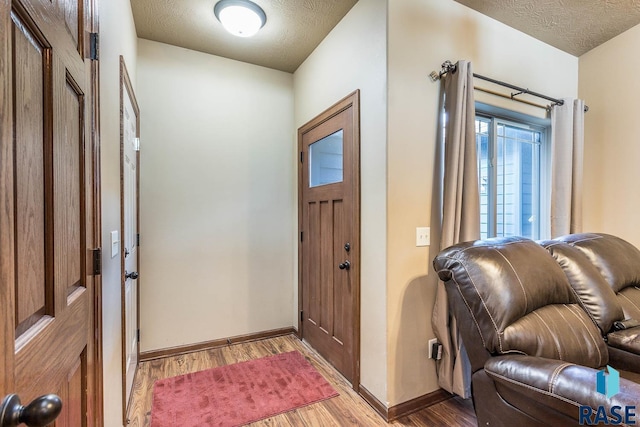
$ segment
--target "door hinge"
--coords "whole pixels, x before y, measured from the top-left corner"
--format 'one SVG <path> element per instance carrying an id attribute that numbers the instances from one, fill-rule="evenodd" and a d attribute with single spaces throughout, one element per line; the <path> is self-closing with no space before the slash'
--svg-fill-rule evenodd
<path id="1" fill-rule="evenodd" d="M 140 340 L 140 329 L 137 329 L 137 341 L 139 344 Z"/>
<path id="2" fill-rule="evenodd" d="M 94 60 L 98 60 L 99 58 L 99 34 L 97 33 L 90 33 L 90 50 L 89 59 Z"/>
<path id="3" fill-rule="evenodd" d="M 303 312 L 301 309 L 300 314 L 300 320 L 302 323 L 303 319 Z"/>
<path id="4" fill-rule="evenodd" d="M 96 248 L 91 250 L 92 254 L 92 276 L 101 275 L 101 269 L 102 265 L 101 256 L 101 248 Z"/>
<path id="5" fill-rule="evenodd" d="M 303 163 L 304 159 L 304 153 L 302 152 L 300 152 L 300 162 Z"/>
<path id="6" fill-rule="evenodd" d="M 303 231 L 301 231 L 300 234 L 300 241 L 303 242 Z"/>
<path id="7" fill-rule="evenodd" d="M 140 244 L 140 235 L 141 234 L 137 233 L 136 238 L 136 246 L 138 246 L 139 248 Z"/>

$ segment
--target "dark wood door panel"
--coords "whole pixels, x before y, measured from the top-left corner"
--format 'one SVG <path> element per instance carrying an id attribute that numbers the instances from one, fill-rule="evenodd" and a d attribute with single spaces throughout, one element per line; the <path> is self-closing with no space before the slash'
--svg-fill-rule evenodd
<path id="1" fill-rule="evenodd" d="M 59 393 L 63 400 L 63 413 L 55 426 L 64 427 L 94 425 L 96 421 L 96 350 L 95 281 L 89 264 L 90 256 L 99 228 L 92 209 L 95 203 L 94 170 L 94 145 L 85 143 L 92 140 L 91 116 L 97 111 L 87 107 L 87 98 L 93 106 L 94 76 L 96 68 L 84 58 L 85 0 L 15 0 L 0 3 L 0 134 L 0 152 L 3 160 L 0 165 L 0 295 L 6 308 L 1 314 L 0 341 L 0 396 L 15 392 L 26 403 L 43 394 Z"/>
<path id="2" fill-rule="evenodd" d="M 86 409 L 83 403 L 83 398 L 84 378 L 86 374 L 87 366 L 86 359 L 86 351 L 83 351 L 80 357 L 77 359 L 68 373 L 66 379 L 59 390 L 58 394 L 62 401 L 66 403 L 63 407 L 62 410 L 53 427 L 83 426 L 83 414 Z"/>
<path id="3" fill-rule="evenodd" d="M 16 182 L 23 184 L 15 187 L 16 226 L 16 232 L 22 237 L 16 241 L 16 317 L 17 333 L 20 334 L 31 326 L 46 313 L 50 314 L 50 303 L 51 298 L 46 289 L 46 244 L 45 167 L 45 147 L 49 140 L 46 136 L 45 114 L 49 113 L 46 101 L 48 97 L 47 77 L 50 71 L 48 50 L 17 14 L 11 16 L 13 42 L 12 46 L 13 62 L 13 77 L 15 92 L 13 99 L 14 122 L 13 137 L 17 142 L 14 153 L 15 175 Z"/>
<path id="4" fill-rule="evenodd" d="M 344 246 L 348 241 L 348 232 L 345 220 L 344 204 L 343 200 L 333 200 L 331 216 L 328 220 L 332 222 L 333 226 L 333 234 L 331 243 L 331 247 L 326 249 L 333 254 L 332 267 L 332 276 L 333 287 L 332 292 L 333 310 L 331 314 L 332 322 L 330 333 L 332 339 L 342 346 L 349 342 L 352 331 L 352 307 L 348 304 L 352 299 L 352 294 L 351 289 L 345 286 L 350 275 L 339 269 L 339 264 L 347 260 L 349 254 L 345 252 Z"/>
<path id="5" fill-rule="evenodd" d="M 75 44 L 77 52 L 81 55 L 83 53 L 84 29 L 85 26 L 84 21 L 84 0 L 59 0 L 58 6 L 61 13 L 64 17 L 65 26 L 69 35 Z"/>
<path id="6" fill-rule="evenodd" d="M 86 264 L 82 261 L 84 257 L 86 237 L 84 219 L 84 192 L 85 184 L 84 163 L 84 94 L 72 76 L 68 74 L 61 63 L 57 63 L 54 88 L 58 116 L 54 123 L 54 143 L 53 156 L 54 178 L 54 198 L 55 272 L 56 294 L 64 295 L 64 300 L 57 300 L 57 308 L 66 305 L 66 297 L 72 293 L 75 288 L 86 285 Z"/>
<path id="7" fill-rule="evenodd" d="M 24 334 L 16 343 L 15 387 L 23 401 L 27 402 L 42 394 L 47 394 L 59 388 L 59 384 L 64 383 L 68 373 L 75 362 L 87 345 L 86 320 L 90 309 L 87 291 L 80 290 L 67 310 L 57 318 L 46 317 Z"/>
<path id="8" fill-rule="evenodd" d="M 304 126 L 299 131 L 299 143 L 302 159 L 299 170 L 299 225 L 303 237 L 299 246 L 300 304 L 303 314 L 300 325 L 301 335 L 307 341 L 357 388 L 359 379 L 358 367 L 359 357 L 359 135 L 357 129 L 357 92 Z M 323 166 L 330 178 L 312 179 L 310 170 L 321 171 Z M 335 160 L 341 160 L 342 166 L 341 174 L 336 175 L 333 171 L 340 165 Z M 349 250 L 344 248 L 349 242 Z"/>
<path id="9" fill-rule="evenodd" d="M 46 41 L 46 45 L 51 48 L 64 64 L 70 74 L 84 87 L 86 78 L 84 52 L 84 36 L 80 37 L 80 41 L 83 45 L 81 52 L 78 48 L 78 43 L 70 34 L 62 7 L 58 2 L 51 2 L 44 0 L 14 0 L 12 4 L 13 13 L 20 15 L 29 25 L 37 30 L 38 36 Z"/>

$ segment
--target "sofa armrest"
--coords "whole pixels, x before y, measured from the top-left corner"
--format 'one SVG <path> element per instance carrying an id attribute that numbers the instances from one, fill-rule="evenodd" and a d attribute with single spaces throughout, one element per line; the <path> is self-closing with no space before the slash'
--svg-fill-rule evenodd
<path id="1" fill-rule="evenodd" d="M 607 342 L 609 346 L 632 353 L 640 354 L 640 325 L 629 329 L 624 329 L 607 334 Z"/>
<path id="2" fill-rule="evenodd" d="M 568 415 L 577 416 L 577 409 L 581 406 L 589 406 L 593 408 L 604 407 L 609 415 L 611 407 L 616 406 L 623 408 L 630 406 L 636 406 L 640 400 L 640 384 L 621 378 L 619 382 L 621 391 L 610 398 L 596 391 L 596 383 L 598 370 L 557 360 L 523 355 L 504 355 L 489 359 L 485 365 L 485 371 L 498 385 L 526 396 L 542 399 L 550 402 L 557 401 L 552 406 Z"/>

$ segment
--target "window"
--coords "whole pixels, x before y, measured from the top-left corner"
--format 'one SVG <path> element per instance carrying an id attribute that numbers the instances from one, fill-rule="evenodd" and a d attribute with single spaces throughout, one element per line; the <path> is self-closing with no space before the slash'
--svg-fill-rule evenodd
<path id="1" fill-rule="evenodd" d="M 343 182 L 343 129 L 340 130 L 309 145 L 309 161 L 310 165 L 309 172 L 309 176 L 310 187 L 313 187 L 335 183 Z"/>
<path id="2" fill-rule="evenodd" d="M 545 235 L 547 225 L 540 213 L 545 211 L 547 198 L 546 183 L 547 158 L 546 141 L 547 127 L 543 120 L 513 113 L 508 119 L 495 114 L 496 108 L 477 108 L 477 112 L 475 123 L 480 194 L 481 230 L 481 238 L 517 235 L 533 239 L 538 239 Z M 529 118 L 533 122 L 525 122 Z"/>

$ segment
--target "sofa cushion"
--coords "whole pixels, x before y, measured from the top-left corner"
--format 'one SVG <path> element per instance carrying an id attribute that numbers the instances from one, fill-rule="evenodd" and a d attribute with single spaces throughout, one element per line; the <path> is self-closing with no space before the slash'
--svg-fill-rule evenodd
<path id="1" fill-rule="evenodd" d="M 612 328 L 615 321 L 624 319 L 624 313 L 617 296 L 597 268 L 590 260 L 583 251 L 567 242 L 554 240 L 540 242 L 541 246 L 548 250 L 562 268 L 581 305 L 592 320 L 601 330 L 602 335 L 606 335 Z"/>
<path id="2" fill-rule="evenodd" d="M 628 329 L 611 332 L 607 337 L 609 346 L 632 353 L 640 354 L 640 327 L 636 327 Z"/>
<path id="3" fill-rule="evenodd" d="M 601 233 L 580 233 L 560 237 L 554 240 L 565 242 L 580 250 L 598 270 L 604 279 L 617 295 L 619 303 L 622 307 L 624 312 L 624 318 L 632 318 L 640 320 L 640 250 L 628 242 L 618 237 Z"/>
<path id="4" fill-rule="evenodd" d="M 599 233 L 580 233 L 560 237 L 554 240 L 565 242 L 581 250 L 596 267 L 607 282 L 616 293 L 629 286 L 640 286 L 640 250 L 624 240 L 615 236 Z"/>
<path id="5" fill-rule="evenodd" d="M 631 319 L 640 320 L 640 286 L 636 285 L 627 287 L 618 293 L 618 301 L 621 306 L 624 313 L 624 319 Z"/>
<path id="6" fill-rule="evenodd" d="M 577 304 L 555 304 L 542 307 L 517 320 L 505 329 L 502 341 L 502 353 L 513 351 L 518 351 L 530 356 L 537 356 L 574 363 L 595 368 L 606 365 L 609 359 L 606 343 L 602 338 L 599 331 L 583 309 Z"/>

